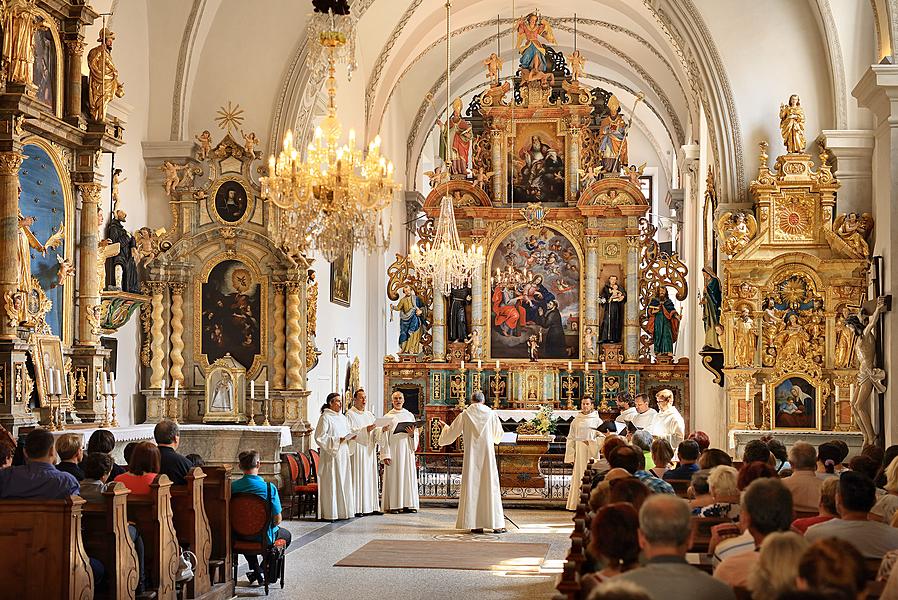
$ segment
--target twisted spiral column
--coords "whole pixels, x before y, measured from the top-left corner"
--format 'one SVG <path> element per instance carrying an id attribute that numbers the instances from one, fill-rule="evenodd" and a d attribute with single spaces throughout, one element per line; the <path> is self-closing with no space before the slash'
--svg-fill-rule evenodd
<path id="1" fill-rule="evenodd" d="M 286 287 L 286 389 L 302 389 L 302 364 L 305 358 L 302 346 L 302 317 L 300 291 L 302 285 L 298 282 L 288 282 Z"/>
<path id="2" fill-rule="evenodd" d="M 183 320 L 184 315 L 183 306 L 183 291 L 185 287 L 183 283 L 178 282 L 170 283 L 171 295 L 171 300 L 170 309 L 171 313 L 170 324 L 170 367 L 169 371 L 172 382 L 179 381 L 182 386 L 184 385 L 184 377 L 183 370 L 184 364 L 183 351 L 185 346 L 183 340 L 183 333 L 184 329 Z"/>
<path id="3" fill-rule="evenodd" d="M 151 291 L 151 311 L 150 315 L 151 323 L 150 329 L 151 343 L 150 377 L 149 388 L 160 388 L 165 375 L 163 364 L 164 355 L 163 308 L 164 291 L 167 284 L 160 282 L 150 282 L 149 287 Z"/>
<path id="4" fill-rule="evenodd" d="M 17 277 L 19 269 L 17 250 L 18 226 L 18 172 L 23 160 L 23 155 L 15 151 L 10 152 L 0 152 L 0 300 L 8 303 L 17 290 Z M 0 339 L 15 339 L 17 335 L 17 323 L 4 318 L 0 320 Z M 4 307 L 8 313 L 11 307 Z"/>
<path id="5" fill-rule="evenodd" d="M 283 389 L 286 383 L 285 360 L 285 349 L 286 345 L 285 326 L 285 284 L 277 282 L 274 286 L 274 335 L 273 342 L 274 346 L 273 351 L 273 386 L 277 389 Z"/>

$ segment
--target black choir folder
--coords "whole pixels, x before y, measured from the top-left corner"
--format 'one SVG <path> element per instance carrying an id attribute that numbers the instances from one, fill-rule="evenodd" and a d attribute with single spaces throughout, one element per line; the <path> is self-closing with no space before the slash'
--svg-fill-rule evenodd
<path id="1" fill-rule="evenodd" d="M 424 426 L 425 422 L 422 420 L 418 421 L 408 422 L 402 422 L 397 424 L 395 430 L 394 428 L 393 434 L 410 434 L 413 428 L 420 428 Z"/>

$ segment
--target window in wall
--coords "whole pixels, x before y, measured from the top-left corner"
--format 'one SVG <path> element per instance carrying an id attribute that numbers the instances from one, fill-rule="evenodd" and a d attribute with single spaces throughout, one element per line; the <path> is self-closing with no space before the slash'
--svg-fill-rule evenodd
<path id="1" fill-rule="evenodd" d="M 653 175 L 642 175 L 639 179 L 640 188 L 650 207 L 654 207 L 653 196 Z"/>

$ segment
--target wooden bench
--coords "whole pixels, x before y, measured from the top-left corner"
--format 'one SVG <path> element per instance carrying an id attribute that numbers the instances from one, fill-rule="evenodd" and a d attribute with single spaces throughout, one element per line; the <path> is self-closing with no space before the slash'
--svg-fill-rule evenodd
<path id="1" fill-rule="evenodd" d="M 19 600 L 41 599 L 91 600 L 94 592 L 94 582 L 89 560 L 82 539 L 82 508 L 85 502 L 81 497 L 74 496 L 60 500 L 0 500 L 0 553 L 4 558 L 0 563 L 0 579 L 3 597 Z"/>
<path id="2" fill-rule="evenodd" d="M 708 552 L 712 534 L 711 528 L 722 523 L 732 523 L 733 519 L 727 518 L 701 517 L 692 517 L 693 535 L 693 542 L 688 552 L 704 554 Z"/>
<path id="3" fill-rule="evenodd" d="M 88 555 L 102 562 L 106 571 L 105 584 L 98 586 L 95 597 L 113 600 L 134 599 L 139 578 L 137 553 L 128 530 L 127 504 L 129 491 L 124 484 L 112 482 L 103 494 L 103 503 L 85 503 L 82 508 L 83 538 Z"/>
<path id="4" fill-rule="evenodd" d="M 231 466 L 221 466 L 213 467 L 203 466 L 206 477 L 203 486 L 204 505 L 211 533 L 211 552 L 209 562 L 210 576 L 212 584 L 230 583 L 232 578 L 231 551 L 230 503 L 231 495 Z"/>
<path id="5" fill-rule="evenodd" d="M 685 499 L 688 498 L 688 490 L 691 484 L 691 480 L 683 479 L 673 479 L 669 480 L 663 480 L 670 484 L 673 488 L 677 496 Z"/>
<path id="6" fill-rule="evenodd" d="M 128 517 L 136 526 L 143 539 L 145 547 L 145 561 L 147 588 L 157 592 L 157 600 L 175 600 L 177 593 L 175 582 L 178 570 L 180 550 L 174 525 L 171 501 L 171 481 L 165 474 L 159 474 L 151 485 L 151 492 L 149 496 L 140 496 L 128 495 Z"/>
<path id="7" fill-rule="evenodd" d="M 206 476 L 201 468 L 195 467 L 186 476 L 186 486 L 171 486 L 171 500 L 174 526 L 179 544 L 195 554 L 197 562 L 194 571 L 194 577 L 186 583 L 188 598 L 199 598 L 211 590 L 209 563 L 211 552 L 211 536 L 210 527 L 204 507 L 204 482 Z"/>
<path id="8" fill-rule="evenodd" d="M 562 572 L 556 584 L 556 589 L 558 593 L 553 596 L 553 600 L 576 600 L 580 597 L 582 592 L 580 580 L 582 569 L 587 560 L 586 547 L 589 541 L 589 529 L 590 523 L 588 503 L 592 479 L 594 475 L 594 464 L 592 460 L 588 465 L 580 482 L 571 481 L 571 485 L 579 485 L 580 491 L 580 501 L 573 516 L 574 527 L 570 536 L 571 544 Z"/>

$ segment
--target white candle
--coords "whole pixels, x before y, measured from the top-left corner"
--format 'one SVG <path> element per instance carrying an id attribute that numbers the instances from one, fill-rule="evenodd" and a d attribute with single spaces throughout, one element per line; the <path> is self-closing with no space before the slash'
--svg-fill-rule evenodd
<path id="1" fill-rule="evenodd" d="M 110 393 L 112 394 L 116 394 L 115 383 L 115 377 L 114 373 L 110 372 L 109 376 L 110 384 Z"/>
<path id="2" fill-rule="evenodd" d="M 496 360 L 495 370 L 498 372 L 500 369 L 500 361 L 498 360 Z"/>
<path id="3" fill-rule="evenodd" d="M 47 374 L 47 393 L 51 395 L 55 394 L 54 387 L 54 379 L 53 374 L 54 368 L 50 367 Z"/>
<path id="4" fill-rule="evenodd" d="M 606 366 L 606 362 L 604 361 L 602 361 L 602 371 L 603 373 L 607 371 Z"/>
<path id="5" fill-rule="evenodd" d="M 477 368 L 478 370 L 482 370 L 482 360 L 478 359 L 477 364 Z"/>
<path id="6" fill-rule="evenodd" d="M 746 382 L 745 387 L 745 401 L 748 403 L 750 399 L 749 397 L 750 395 L 750 383 Z"/>
<path id="7" fill-rule="evenodd" d="M 109 390 L 108 373 L 104 372 L 102 374 L 102 388 L 103 394 L 109 394 Z"/>
<path id="8" fill-rule="evenodd" d="M 166 382 L 164 378 L 161 383 L 161 397 L 165 397 L 166 386 Z"/>
<path id="9" fill-rule="evenodd" d="M 58 394 L 62 394 L 61 375 L 61 370 L 57 369 L 55 372 L 56 378 L 56 393 Z"/>
<path id="10" fill-rule="evenodd" d="M 253 380 L 252 379 L 250 388 L 251 394 L 251 399 L 255 400 L 255 381 Z"/>
<path id="11" fill-rule="evenodd" d="M 839 402 L 840 398 L 840 387 L 837 383 L 834 387 L 835 401 L 837 403 Z"/>
<path id="12" fill-rule="evenodd" d="M 465 370 L 465 362 L 463 359 L 460 364 L 460 368 L 462 371 Z"/>
<path id="13" fill-rule="evenodd" d="M 179 394 L 179 380 L 175 378 L 174 385 L 174 398 L 177 399 Z"/>
<path id="14" fill-rule="evenodd" d="M 567 370 L 570 371 L 572 370 L 572 363 L 573 362 L 569 361 L 567 363 Z"/>
<path id="15" fill-rule="evenodd" d="M 588 373 L 589 371 L 589 366 L 590 366 L 588 361 L 586 361 L 585 364 L 584 371 Z"/>
<path id="16" fill-rule="evenodd" d="M 766 385 L 762 385 L 761 389 L 762 395 L 762 404 L 766 403 Z"/>
<path id="17" fill-rule="evenodd" d="M 267 401 L 269 398 L 269 383 L 267 379 L 264 384 L 264 396 Z"/>
<path id="18" fill-rule="evenodd" d="M 849 398 L 852 402 L 854 399 L 855 385 L 853 382 L 849 387 Z"/>

